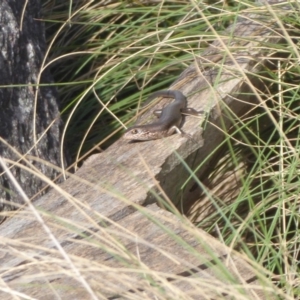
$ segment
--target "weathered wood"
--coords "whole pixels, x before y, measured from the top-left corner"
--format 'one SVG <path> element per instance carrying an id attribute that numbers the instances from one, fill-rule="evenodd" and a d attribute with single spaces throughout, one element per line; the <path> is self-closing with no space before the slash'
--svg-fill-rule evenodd
<path id="1" fill-rule="evenodd" d="M 85 233 L 86 238 L 80 237 L 76 234 L 70 235 L 68 228 L 63 229 L 70 237 L 61 242 L 73 262 L 88 282 L 99 298 L 103 297 L 107 298 L 119 295 L 130 298 L 130 294 L 134 293 L 136 297 L 141 297 L 146 293 L 152 300 L 154 296 L 164 299 L 165 291 L 173 299 L 183 298 L 200 299 L 214 298 L 227 294 L 230 299 L 233 293 L 238 300 L 238 295 L 247 295 L 251 300 L 255 295 L 261 299 L 266 299 L 264 289 L 273 290 L 266 282 L 263 287 L 259 288 L 252 268 L 243 259 L 219 242 L 204 232 L 196 229 L 187 222 L 178 219 L 170 213 L 162 210 L 154 204 L 141 212 L 137 211 L 119 221 L 117 225 L 102 226 L 96 224 Z M 1 241 L 1 252 L 5 254 L 5 259 L 1 261 L 2 278 L 10 288 L 39 299 L 44 295 L 42 299 L 53 299 L 56 293 L 63 299 L 89 299 L 89 294 L 78 282 L 76 278 L 53 245 L 49 244 L 46 240 L 41 244 L 40 236 L 43 232 L 41 228 L 35 228 L 37 238 L 35 242 L 33 237 L 26 243 L 27 238 L 10 240 L 6 239 Z M 61 222 L 56 222 L 55 218 L 49 218 L 47 224 L 53 228 Z M 236 289 L 231 287 L 235 285 L 245 286 L 237 293 Z M 74 233 L 81 228 L 74 224 Z M 158 285 L 161 289 L 153 289 L 154 284 Z M 6 294 L 2 294 L 2 299 L 8 299 Z M 152 286 L 148 285 L 151 277 Z M 85 226 L 92 224 L 80 223 Z M 192 284 L 189 280 L 193 276 Z M 155 218 L 155 224 L 151 219 Z"/>
<path id="2" fill-rule="evenodd" d="M 227 34 L 233 37 L 212 44 L 202 58 L 185 71 L 172 88 L 181 89 L 189 98 L 189 106 L 206 110 L 209 120 L 202 135 L 201 125 L 204 120 L 188 117 L 182 129 L 191 135 L 192 139 L 175 135 L 166 139 L 134 144 L 119 140 L 102 154 L 91 157 L 78 172 L 61 185 L 33 203 L 40 209 L 45 221 L 99 299 L 119 294 L 124 298 L 155 297 L 154 286 L 158 285 L 156 296 L 163 300 L 162 287 L 178 293 L 185 299 L 215 298 L 223 294 L 233 298 L 233 292 L 238 290 L 233 282 L 241 284 L 241 293 L 247 293 L 247 298 L 266 299 L 262 292 L 267 284 L 256 281 L 256 273 L 238 254 L 233 254 L 224 246 L 201 231 L 193 228 L 152 204 L 158 202 L 167 206 L 170 198 L 176 204 L 181 197 L 183 202 L 192 196 L 192 181 L 182 194 L 180 188 L 190 175 L 178 156 L 191 168 L 197 166 L 224 138 L 223 132 L 216 127 L 230 127 L 231 120 L 224 115 L 224 103 L 238 115 L 253 105 L 255 97 L 245 96 L 244 92 L 250 88 L 244 83 L 247 79 L 242 75 L 249 71 L 254 72 L 259 68 L 253 63 L 257 58 L 262 64 L 259 42 L 277 42 L 280 38 L 271 34 L 272 23 L 267 29 L 254 21 L 242 20 L 228 29 Z M 35 298 L 53 299 L 56 294 L 63 298 L 86 299 L 89 295 L 67 263 L 61 259 L 53 243 L 34 219 L 29 210 L 22 210 L 0 227 L 1 242 L 1 286 L 10 288 Z M 235 43 L 244 48 L 227 57 L 224 45 L 234 47 Z M 139 205 L 146 206 L 148 214 L 153 215 L 153 221 L 149 221 L 139 210 Z M 203 61 L 210 56 L 213 60 L 214 68 L 203 69 Z M 158 219 L 169 230 L 162 230 L 154 223 Z M 209 166 L 208 160 L 197 174 L 205 172 Z M 220 71 L 218 86 L 210 87 Z M 177 236 L 183 238 L 189 246 L 176 242 Z M 257 49 L 248 56 L 247 48 Z M 222 263 L 218 264 L 212 259 L 215 255 Z M 191 276 L 196 278 L 190 281 L 184 281 Z M 269 286 L 268 295 L 274 288 Z M 231 275 L 225 277 L 227 270 Z M 242 299 L 240 293 L 236 299 Z M 117 240 L 110 242 L 117 235 Z M 156 275 L 151 270 L 159 271 Z M 250 289 L 245 291 L 245 285 Z M 241 45 L 242 37 L 245 42 Z M 224 262 L 225 268 L 220 267 Z M 255 82 L 250 79 L 254 87 Z"/>
<path id="3" fill-rule="evenodd" d="M 42 162 L 43 160 L 54 165 L 61 165 L 60 149 L 61 131 L 62 127 L 57 100 L 57 92 L 55 86 L 45 86 L 54 82 L 47 68 L 41 75 L 41 70 L 46 48 L 43 22 L 36 20 L 40 18 L 40 0 L 24 1 L 1 0 L 0 5 L 0 70 L 0 126 L 1 130 L 0 147 L 0 155 L 13 161 L 19 161 L 24 165 L 33 168 L 49 178 L 54 178 L 60 174 L 57 170 Z M 0 184 L 0 210 L 9 210 L 18 208 L 23 200 L 1 169 Z M 11 170 L 28 196 L 31 197 L 40 192 L 45 183 L 40 177 L 28 172 L 23 167 L 11 166 Z M 37 83 L 46 85 L 37 88 Z M 39 161 L 32 157 L 39 157 Z"/>

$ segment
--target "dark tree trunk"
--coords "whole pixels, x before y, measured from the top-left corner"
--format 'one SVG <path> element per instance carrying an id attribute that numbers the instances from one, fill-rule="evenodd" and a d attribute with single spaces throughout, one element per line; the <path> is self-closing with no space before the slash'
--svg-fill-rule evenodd
<path id="1" fill-rule="evenodd" d="M 38 87 L 38 95 L 35 110 L 35 93 L 37 89 L 36 84 L 45 52 L 44 26 L 40 20 L 40 0 L 28 0 L 21 30 L 22 11 L 26 1 L 16 0 L 0 0 L 0 7 L 0 86 L 0 155 L 17 162 L 20 158 L 9 146 L 26 157 L 19 162 L 30 168 L 36 168 L 43 174 L 49 178 L 54 178 L 59 172 L 41 162 L 37 162 L 34 157 L 51 163 L 55 165 L 60 165 L 60 143 L 61 123 L 58 107 L 56 89 L 48 86 Z M 46 184 L 37 176 L 19 167 L 12 167 L 12 172 L 29 198 L 36 194 Z M 0 195 L 1 199 L 0 210 L 10 210 L 15 207 L 13 203 L 23 203 L 22 199 L 6 175 L 0 176 Z M 52 83 L 52 78 L 46 69 L 42 74 L 40 84 Z M 37 143 L 34 147 L 34 129 L 36 133 Z"/>

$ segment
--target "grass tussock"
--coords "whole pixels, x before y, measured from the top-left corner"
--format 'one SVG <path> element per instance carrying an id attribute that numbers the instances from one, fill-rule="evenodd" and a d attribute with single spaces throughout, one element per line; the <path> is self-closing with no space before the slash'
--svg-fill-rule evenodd
<path id="1" fill-rule="evenodd" d="M 251 2 L 234 1 L 213 3 L 198 1 L 44 1 L 43 8 L 49 46 L 48 65 L 54 75 L 60 95 L 62 116 L 66 120 L 62 146 L 72 145 L 71 154 L 77 164 L 82 156 L 105 148 L 118 138 L 121 131 L 135 116 L 144 99 L 152 92 L 168 87 L 213 41 L 222 37 L 226 26 L 236 23 L 241 12 L 255 11 L 262 14 L 270 14 L 278 24 L 278 30 L 273 33 L 282 36 L 282 43 L 261 45 L 269 61 L 258 74 L 249 74 L 261 82 L 262 88 L 256 91 L 259 96 L 257 107 L 250 113 L 238 118 L 230 130 L 224 132 L 226 139 L 214 153 L 215 163 L 208 174 L 197 180 L 203 192 L 188 211 L 187 218 L 176 213 L 177 217 L 154 208 L 145 209 L 135 205 L 137 211 L 119 221 L 115 221 L 86 202 L 44 178 L 54 188 L 53 199 L 60 199 L 60 209 L 54 211 L 49 202 L 41 209 L 23 196 L 29 208 L 13 216 L 7 224 L 7 237 L 3 238 L 3 253 L 12 253 L 15 260 L 11 267 L 4 266 L 0 291 L 6 295 L 27 299 L 27 294 L 19 291 L 18 283 L 7 285 L 4 281 L 19 272 L 24 290 L 33 292 L 36 287 L 55 293 L 56 289 L 68 296 L 88 295 L 94 299 L 149 299 L 198 299 L 199 295 L 207 298 L 253 299 L 246 293 L 253 285 L 242 281 L 239 271 L 233 274 L 227 270 L 238 269 L 238 265 L 215 254 L 213 247 L 203 242 L 210 239 L 198 227 L 205 230 L 222 243 L 228 257 L 233 253 L 253 265 L 259 278 L 256 288 L 271 293 L 270 299 L 295 299 L 299 297 L 299 150 L 299 20 L 296 16 L 297 3 L 287 14 L 283 9 L 260 7 Z M 19 235 L 10 238 L 8 228 L 15 222 L 20 222 L 20 228 L 27 228 L 33 221 L 37 222 L 36 237 L 45 236 L 42 244 L 38 238 Z M 73 179 L 104 195 L 111 195 L 127 205 L 131 201 L 121 197 L 107 181 L 105 191 L 98 183 L 85 181 L 70 174 Z M 210 262 L 219 279 L 194 275 Z M 185 276 L 176 275 L 175 266 L 182 266 L 191 272 Z M 171 263 L 168 272 L 159 268 L 155 261 Z M 159 230 L 160 243 L 148 243 Z M 192 240 L 206 250 L 202 253 L 193 245 Z M 168 240 L 170 247 L 164 247 Z M 151 259 L 145 263 L 148 254 Z M 159 254 L 156 258 L 151 251 Z M 197 272 L 192 272 L 196 265 Z M 68 278 L 65 282 L 60 277 Z"/>

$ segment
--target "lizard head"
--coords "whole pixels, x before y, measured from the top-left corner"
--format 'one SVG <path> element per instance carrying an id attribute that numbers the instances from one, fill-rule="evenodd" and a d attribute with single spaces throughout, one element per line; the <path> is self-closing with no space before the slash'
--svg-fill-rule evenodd
<path id="1" fill-rule="evenodd" d="M 124 139 L 129 140 L 148 140 L 152 138 L 149 138 L 149 134 L 151 134 L 149 131 L 142 127 L 132 127 L 128 129 L 127 129 L 124 134 L 123 137 Z"/>
<path id="2" fill-rule="evenodd" d="M 152 127 L 154 125 L 152 124 L 148 124 L 150 125 L 146 125 L 134 126 L 127 129 L 123 136 L 124 139 L 128 140 L 139 141 L 143 141 L 159 139 L 165 137 L 169 135 L 167 130 L 158 130 Z"/>

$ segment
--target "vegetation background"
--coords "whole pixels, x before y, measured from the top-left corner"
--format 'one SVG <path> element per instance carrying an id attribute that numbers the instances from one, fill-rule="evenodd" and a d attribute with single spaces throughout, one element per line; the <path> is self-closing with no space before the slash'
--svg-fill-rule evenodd
<path id="1" fill-rule="evenodd" d="M 70 148 L 72 158 L 77 164 L 83 156 L 106 149 L 115 139 L 120 137 L 121 132 L 137 114 L 138 109 L 149 94 L 157 90 L 167 88 L 178 76 L 212 41 L 221 36 L 227 26 L 236 22 L 241 12 L 250 11 L 258 5 L 252 1 L 206 2 L 189 0 L 175 1 L 60 1 L 43 1 L 43 11 L 49 48 L 47 54 L 50 67 L 59 91 L 62 114 L 65 124 L 62 146 Z M 261 45 L 272 63 L 256 76 L 262 81 L 265 87 L 263 94 L 269 110 L 257 109 L 251 117 L 244 120 L 230 134 L 226 133 L 224 144 L 218 149 L 221 159 L 208 176 L 211 188 L 204 196 L 215 206 L 215 211 L 200 221 L 197 217 L 197 204 L 188 217 L 196 224 L 229 246 L 243 253 L 270 272 L 267 278 L 283 291 L 280 298 L 295 299 L 300 296 L 299 265 L 299 127 L 299 19 L 297 2 L 289 14 L 274 16 L 282 30 L 283 43 Z M 224 205 L 228 198 L 235 199 L 228 205 Z M 274 116 L 274 120 L 268 119 L 268 112 Z"/>

